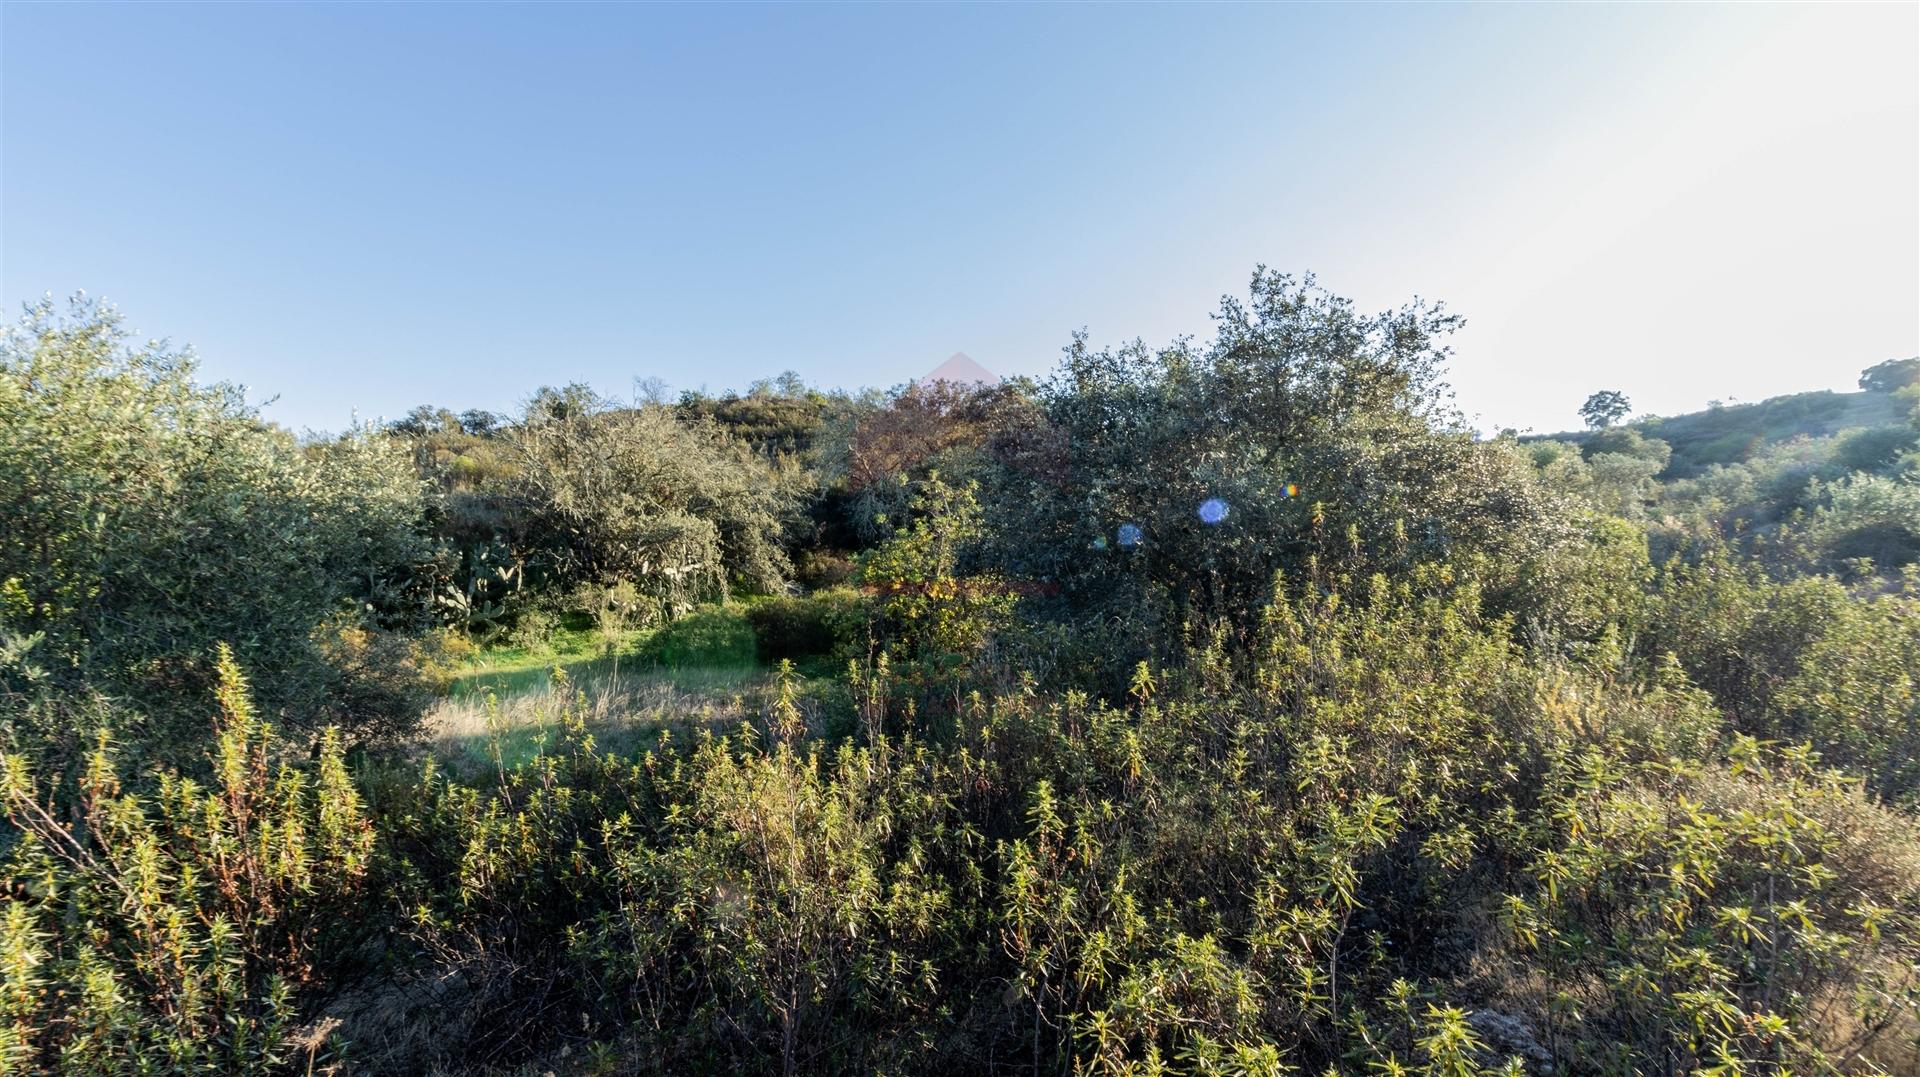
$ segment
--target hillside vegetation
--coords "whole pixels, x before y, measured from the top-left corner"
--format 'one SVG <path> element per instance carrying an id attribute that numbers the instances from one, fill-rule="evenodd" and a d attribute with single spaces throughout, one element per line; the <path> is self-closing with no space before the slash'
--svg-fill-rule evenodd
<path id="1" fill-rule="evenodd" d="M 1914 494 L 1920 461 L 1915 412 L 1920 406 L 1920 358 L 1886 361 L 1862 372 L 1860 393 L 1812 392 L 1670 417 L 1648 417 L 1622 425 L 1524 439 L 1542 467 L 1568 467 L 1576 451 L 1581 462 L 1570 471 L 1617 514 L 1644 522 L 1663 561 L 1669 544 L 1695 544 L 1702 533 L 1725 537 L 1779 572 L 1826 571 L 1851 579 L 1892 576 L 1920 558 L 1920 504 Z"/>
<path id="2" fill-rule="evenodd" d="M 1667 443 L 1673 454 L 1659 477 L 1664 479 L 1693 478 L 1713 467 L 1747 464 L 1788 443 L 1834 438 L 1857 431 L 1902 427 L 1913 404 L 1890 386 L 1884 390 L 1838 393 L 1826 390 L 1780 396 L 1756 403 L 1718 405 L 1703 411 L 1667 417 L 1651 416 L 1630 423 L 1625 428 Z M 1548 439 L 1585 443 L 1595 438 L 1595 433 L 1584 431 L 1544 435 Z"/>
<path id="3" fill-rule="evenodd" d="M 1213 337 L 1099 350 L 1077 337 L 1045 380 L 826 392 L 784 375 L 737 394 L 612 402 L 580 386 L 540 388 L 514 416 L 425 405 L 397 422 L 299 441 L 95 304 L 30 307 L 0 349 L 0 853 L 0 1068 L 7 1072 L 170 1073 L 1792 1074 L 1914 1074 L 1920 1059 L 1920 391 L 1901 362 L 1870 368 L 1862 394 L 1814 394 L 1543 439 L 1478 438 L 1449 407 L 1444 372 L 1457 317 L 1432 304 L 1365 313 L 1313 281 L 1260 270 L 1215 312 Z"/>

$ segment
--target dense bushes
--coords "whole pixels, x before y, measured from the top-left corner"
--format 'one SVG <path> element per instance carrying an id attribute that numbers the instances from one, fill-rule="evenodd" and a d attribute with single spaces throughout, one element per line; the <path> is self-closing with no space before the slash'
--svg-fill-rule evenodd
<path id="1" fill-rule="evenodd" d="M 1903 481 L 1875 476 L 1855 475 L 1819 491 L 1827 502 L 1808 518 L 1804 538 L 1816 566 L 1832 570 L 1856 567 L 1861 560 L 1869 563 L 1867 568 L 1891 576 L 1920 560 L 1920 481 Z"/>
<path id="2" fill-rule="evenodd" d="M 616 408 L 577 388 L 542 392 L 518 421 L 423 408 L 378 438 L 297 447 L 156 359 L 77 361 L 165 466 L 117 456 L 115 423 L 37 419 L 0 437 L 34 471 L 0 487 L 33 522 L 0 580 L 0 670 L 13 720 L 146 705 L 171 768 L 130 735 L 84 756 L 10 754 L 0 772 L 0 1055 L 8 1069 L 89 1072 L 463 1072 L 1739 1074 L 1910 1072 L 1920 1055 L 1920 569 L 1894 570 L 1913 517 L 1906 477 L 1835 472 L 1855 440 L 1773 442 L 1748 463 L 1660 484 L 1667 444 L 1625 427 L 1574 444 L 1477 439 L 1450 419 L 1436 375 L 1453 319 L 1424 306 L 1368 317 L 1311 284 L 1262 273 L 1211 344 L 1072 352 L 1052 384 L 908 389 L 883 400 L 814 394 L 790 379 L 743 396 Z M 353 725 L 403 709 L 420 661 L 405 626 L 450 620 L 433 638 L 508 640 L 615 657 L 590 700 L 557 672 L 534 729 L 489 696 L 446 741 L 346 754 L 339 732 L 276 741 L 263 717 Z M 231 514 L 288 488 L 347 552 L 285 590 L 323 607 L 291 620 L 248 565 L 206 605 L 156 611 L 189 646 L 142 652 L 148 690 L 100 662 L 146 637 L 115 629 L 133 587 L 97 554 L 143 548 L 90 520 L 123 490 L 177 543 L 159 578 L 204 579 L 237 557 L 285 557 L 293 525 L 242 538 Z M 647 725 L 608 712 L 692 666 L 730 666 L 728 725 L 682 695 Z M 411 459 L 438 496 L 420 501 L 388 481 L 393 458 Z M 51 383 L 35 374 L 0 402 L 31 418 Z M 823 590 L 781 593 L 796 544 Z M 612 673 L 637 642 L 642 689 Z M 48 347 L 92 356 L 97 327 Z M 238 671 L 261 662 L 257 704 Z M 249 447 L 257 474 L 221 453 Z"/>
<path id="3" fill-rule="evenodd" d="M 1275 571 L 1302 572 L 1313 562 L 1331 571 L 1397 572 L 1422 559 L 1479 557 L 1509 578 L 1496 582 L 1499 597 L 1519 601 L 1513 613 L 1549 617 L 1553 597 L 1513 587 L 1526 566 L 1574 554 L 1577 532 L 1567 519 L 1581 507 L 1545 484 L 1504 444 L 1478 441 L 1451 413 L 1439 375 L 1458 318 L 1425 303 L 1368 315 L 1313 282 L 1260 270 L 1246 299 L 1223 299 L 1213 341 L 1096 351 L 1076 340 L 1057 375 L 1037 395 L 1043 426 L 1015 430 L 982 492 L 989 514 L 988 561 L 1001 576 L 1059 597 L 1028 608 L 1052 613 L 1082 641 L 1079 662 L 1105 665 L 1104 689 L 1137 658 L 1168 656 L 1166 645 L 1188 621 L 1246 624 Z"/>
<path id="4" fill-rule="evenodd" d="M 227 644 L 256 675 L 256 704 L 282 726 L 309 734 L 330 723 L 358 742 L 388 739 L 411 728 L 424 704 L 431 637 L 419 631 L 442 623 L 489 637 L 511 632 L 538 648 L 543 618 L 564 612 L 578 587 L 595 588 L 589 614 L 615 638 L 626 629 L 661 623 L 732 590 L 777 590 L 789 570 L 784 538 L 799 506 L 804 474 L 789 460 L 760 456 L 708 423 L 684 420 L 664 406 L 616 407 L 577 387 L 537 394 L 520 420 L 420 409 L 384 433 L 366 429 L 303 444 L 262 420 L 233 387 L 195 385 L 191 357 L 157 344 L 133 345 L 113 311 L 81 300 L 64 316 L 48 300 L 29 309 L 0 350 L 0 600 L 0 720 L 10 744 L 77 755 L 88 727 L 111 728 L 129 752 L 188 764 L 199 758 L 216 645 Z"/>
<path id="5" fill-rule="evenodd" d="M 706 602 L 780 590 L 790 574 L 789 538 L 806 530 L 801 512 L 811 477 L 788 452 L 826 413 L 826 397 L 768 393 L 719 400 L 691 397 L 677 408 L 654 402 L 626 406 L 599 397 L 583 385 L 536 392 L 517 419 L 423 407 L 387 429 L 408 447 L 423 475 L 439 492 L 432 521 L 445 553 L 430 584 L 441 619 L 481 638 L 511 637 L 531 651 L 555 620 L 582 614 L 603 626 L 614 616 L 621 631 L 660 626 Z"/>
<path id="6" fill-rule="evenodd" d="M 340 718 L 354 735 L 391 732 L 409 725 L 420 702 L 397 679 L 405 664 L 388 669 L 386 690 L 366 693 L 350 665 L 340 663 L 341 635 L 409 624 L 428 596 L 409 591 L 413 567 L 433 556 L 421 528 L 424 496 L 403 452 L 369 431 L 307 446 L 261 421 L 233 387 L 194 385 L 191 357 L 156 345 L 134 346 L 111 310 L 80 299 L 63 317 L 48 300 L 31 308 L 0 345 L 0 626 L 0 709 L 12 737 L 69 739 L 91 693 L 129 699 L 141 728 L 118 728 L 136 747 L 178 759 L 197 757 L 216 644 L 227 643 L 258 674 L 258 704 L 278 720 L 309 729 Z M 362 695 L 351 715 L 327 715 L 326 700 L 340 691 Z"/>
<path id="7" fill-rule="evenodd" d="M 300 1019 L 295 999 L 325 969 L 355 960 L 357 936 L 379 928 L 361 909 L 375 836 L 343 763 L 338 735 L 326 733 L 311 767 L 281 763 L 271 730 L 255 715 L 244 678 L 225 651 L 218 662 L 219 718 L 211 757 L 212 785 L 168 773 L 155 786 L 127 785 L 114 749 L 105 738 L 88 759 L 70 799 L 42 783 L 25 757 L 9 754 L 0 765 L 0 802 L 11 825 L 5 909 L 0 915 L 0 1056 L 10 1072 L 56 1068 L 71 1073 L 248 1072 L 328 1060 L 323 1042 L 296 1043 Z"/>
<path id="8" fill-rule="evenodd" d="M 535 396 L 523 418 L 506 432 L 518 470 L 513 481 L 498 493 L 514 544 L 543 559 L 560 580 L 629 581 L 660 604 L 664 615 L 676 616 L 701 600 L 722 596 L 733 582 L 764 591 L 779 585 L 790 567 L 780 541 L 785 518 L 795 510 L 799 478 L 794 469 L 766 461 L 710 427 L 684 424 L 662 405 L 617 408 L 576 386 Z"/>
<path id="9" fill-rule="evenodd" d="M 1860 598 L 1831 577 L 1803 577 L 1777 583 L 1755 567 L 1733 562 L 1722 551 L 1693 566 L 1677 566 L 1667 573 L 1649 606 L 1644 645 L 1652 654 L 1669 653 L 1721 703 L 1737 729 L 1760 738 L 1812 744 L 1826 760 L 1863 776 L 1872 790 L 1890 799 L 1912 803 L 1920 791 L 1920 599 L 1913 572 L 1898 592 Z"/>
<path id="10" fill-rule="evenodd" d="M 1920 949 L 1920 846 L 1913 825 L 1800 753 L 1721 739 L 1711 707 L 1677 670 L 1613 683 L 1575 665 L 1539 664 L 1481 609 L 1475 582 L 1433 565 L 1392 580 L 1286 584 L 1259 616 L 1251 650 L 1207 633 L 1181 668 L 1137 670 L 1123 703 L 1017 688 L 971 699 L 940 741 L 904 731 L 844 743 L 795 740 L 783 688 L 766 697 L 766 720 L 724 735 L 666 736 L 638 759 L 603 753 L 577 715 L 563 718 L 564 737 L 486 787 L 389 767 L 362 775 L 375 811 L 364 820 L 330 746 L 317 764 L 272 772 L 231 671 L 214 794 L 167 780 L 155 797 L 95 795 L 78 832 L 37 813 L 48 797 L 14 762 L 7 804 L 21 829 L 1 986 L 21 1059 L 92 1058 L 100 1013 L 37 993 L 49 982 L 117 984 L 112 1051 L 133 1052 L 136 1035 L 194 1040 L 183 1069 L 360 1048 L 375 1069 L 576 1058 L 656 1071 L 1278 1072 L 1344 1066 L 1481 1074 L 1515 1055 L 1594 1074 L 1629 1068 L 1811 1071 L 1905 1057 Z M 153 883 L 164 905 L 88 932 L 34 889 L 41 878 L 100 902 Z M 331 991 L 384 991 L 383 983 L 420 984 L 405 1037 Z M 233 969 L 186 1010 L 148 956 L 177 952 L 192 970 Z M 372 983 L 351 979 L 354 931 L 375 933 L 388 965 Z M 145 950 L 150 921 L 190 940 Z M 259 884 L 223 891 L 221 872 L 258 873 Z M 193 1039 L 214 1013 L 234 1035 Z"/>
<path id="11" fill-rule="evenodd" d="M 1904 454 L 1912 451 L 1920 437 L 1920 432 L 1905 423 L 1865 428 L 1852 432 L 1839 440 L 1835 454 L 1835 462 L 1846 471 L 1878 472 L 1888 470 L 1900 460 Z"/>
<path id="12" fill-rule="evenodd" d="M 869 616 L 866 599 L 852 588 L 840 587 L 801 596 L 781 596 L 754 603 L 747 608 L 747 618 L 753 628 L 759 660 L 770 664 L 785 660 L 853 657 L 864 652 Z"/>
<path id="13" fill-rule="evenodd" d="M 1504 915 L 1519 950 L 1547 980 L 1534 1004 L 1553 1052 L 1581 1072 L 1833 1072 L 1860 1068 L 1863 1048 L 1882 1040 L 1878 1059 L 1891 1067 L 1909 1062 L 1916 1001 L 1915 943 L 1920 922 L 1920 835 L 1912 820 L 1873 806 L 1847 778 L 1817 769 L 1806 751 L 1771 752 L 1742 737 L 1725 763 L 1626 762 L 1597 750 L 1566 757 L 1555 767 L 1531 839 L 1531 892 L 1510 896 Z"/>

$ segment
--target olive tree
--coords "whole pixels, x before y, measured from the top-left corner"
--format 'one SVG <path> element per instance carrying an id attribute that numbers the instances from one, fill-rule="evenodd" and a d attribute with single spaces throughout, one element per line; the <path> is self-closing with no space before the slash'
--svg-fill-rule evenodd
<path id="1" fill-rule="evenodd" d="M 1222 300 L 1213 341 L 1095 350 L 1076 337 L 1057 375 L 1036 394 L 1048 435 L 1017 431 L 1029 453 L 1008 452 L 991 488 L 998 568 L 1042 607 L 1056 594 L 1059 608 L 1098 628 L 1104 650 L 1117 656 L 1154 647 L 1192 623 L 1244 633 L 1271 594 L 1277 572 L 1301 584 L 1309 576 L 1396 570 L 1423 560 L 1489 558 L 1510 566 L 1509 580 L 1520 579 L 1519 563 L 1579 537 L 1572 520 L 1516 454 L 1478 439 L 1456 419 L 1440 374 L 1458 317 L 1420 301 L 1385 313 L 1367 314 L 1313 282 L 1261 269 L 1254 275 L 1249 297 Z"/>
<path id="2" fill-rule="evenodd" d="M 578 385 L 540 391 L 529 403 L 522 421 L 508 432 L 515 467 L 498 492 L 511 542 L 561 581 L 609 584 L 626 579 L 670 616 L 736 587 L 763 592 L 781 586 L 790 567 L 781 541 L 786 527 L 798 510 L 806 476 L 785 458 L 769 460 L 706 421 L 684 422 L 666 405 L 617 407 Z"/>
<path id="3" fill-rule="evenodd" d="M 261 418 L 235 386 L 196 383 L 193 357 L 162 342 L 134 343 L 114 309 L 81 296 L 61 311 L 50 298 L 29 307 L 0 343 L 0 634 L 12 659 L 0 672 L 0 693 L 17 716 L 25 699 L 103 697 L 128 702 L 125 732 L 164 755 L 197 757 L 217 645 L 224 643 L 255 675 L 263 712 L 294 726 L 339 721 L 366 733 L 404 723 L 414 714 L 400 677 L 365 623 L 369 604 L 429 551 L 422 533 L 423 493 L 402 448 L 365 430 L 309 446 Z M 386 666 L 368 682 L 352 673 Z"/>

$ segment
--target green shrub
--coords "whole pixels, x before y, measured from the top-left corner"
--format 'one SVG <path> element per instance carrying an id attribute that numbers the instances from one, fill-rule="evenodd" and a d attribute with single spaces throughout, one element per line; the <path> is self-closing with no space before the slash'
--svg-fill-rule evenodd
<path id="1" fill-rule="evenodd" d="M 803 552 L 796 558 L 795 580 L 804 586 L 816 590 L 836 587 L 848 582 L 857 570 L 857 566 L 851 557 L 839 551 L 810 549 Z"/>
<path id="2" fill-rule="evenodd" d="M 1750 458 L 1759 446 L 1761 440 L 1757 435 L 1737 430 L 1720 434 L 1689 448 L 1687 464 L 1690 468 L 1698 469 L 1715 464 L 1727 465 L 1743 462 Z"/>
<path id="3" fill-rule="evenodd" d="M 750 666 L 756 662 L 757 644 L 754 629 L 742 606 L 728 604 L 704 607 L 669 623 L 653 634 L 640 650 L 643 659 L 668 667 L 720 666 L 725 667 Z"/>
<path id="4" fill-rule="evenodd" d="M 1672 447 L 1657 438 L 1646 437 L 1640 430 L 1625 426 L 1598 430 L 1586 436 L 1579 445 L 1583 455 L 1590 459 L 1602 454 L 1625 455 L 1654 464 L 1653 473 L 1657 473 L 1666 468 L 1672 458 Z"/>
<path id="5" fill-rule="evenodd" d="M 414 566 L 433 555 L 423 531 L 424 491 L 402 448 L 367 430 L 307 447 L 262 419 L 233 386 L 196 386 L 192 357 L 155 344 L 134 346 L 113 310 L 80 299 L 63 318 L 49 300 L 36 305 L 0 341 L 0 580 L 11 596 L 0 610 L 0 638 L 35 641 L 0 670 L 0 712 L 15 693 L 52 693 L 80 708 L 93 693 L 125 700 L 142 721 L 118 729 L 131 748 L 180 763 L 199 760 L 215 647 L 224 642 L 259 676 L 255 691 L 259 707 L 287 727 L 311 733 L 337 719 L 349 735 L 368 738 L 403 728 L 417 717 L 398 696 L 371 690 L 362 698 L 374 711 L 330 714 L 326 701 L 351 672 L 334 663 L 324 643 L 342 616 L 371 628 L 413 624 L 431 596 L 409 592 Z M 59 741 L 64 728 L 33 731 Z"/>
<path id="6" fill-rule="evenodd" d="M 1650 598 L 1641 646 L 1648 656 L 1675 655 L 1688 676 L 1714 696 L 1741 732 L 1770 737 L 1777 693 L 1800 668 L 1801 658 L 1836 620 L 1846 616 L 1853 600 L 1844 586 L 1831 578 L 1811 577 L 1775 582 L 1756 566 L 1740 561 L 1723 547 L 1710 550 L 1699 563 L 1668 565 Z"/>
<path id="7" fill-rule="evenodd" d="M 9 892 L 30 902 L 0 929 L 0 995 L 24 1058 L 111 1044 L 112 1058 L 249 1072 L 308 1061 L 288 1044 L 358 953 L 384 955 L 379 992 L 442 984 L 407 1005 L 420 1039 L 402 1051 L 361 1011 L 338 1030 L 373 1070 L 510 1069 L 565 1057 L 660 1072 L 969 1072 L 988 1056 L 1027 1072 L 1497 1072 L 1515 1052 L 1570 1073 L 1697 1071 L 1733 1059 L 1740 1072 L 1816 1072 L 1859 1056 L 1896 1069 L 1914 998 L 1920 852 L 1913 822 L 1793 752 L 1737 740 L 1727 755 L 1714 707 L 1675 664 L 1533 654 L 1484 606 L 1473 575 L 1432 563 L 1393 577 L 1281 580 L 1243 639 L 1197 630 L 1181 664 L 1137 667 L 1121 699 L 973 681 L 938 741 L 869 721 L 899 691 L 883 655 L 826 698 L 808 695 L 785 670 L 744 727 L 724 735 L 663 729 L 638 756 L 610 752 L 595 740 L 586 699 L 558 696 L 557 735 L 468 784 L 435 767 L 363 771 L 366 818 L 329 741 L 315 771 L 272 767 L 264 735 L 217 752 L 215 774 L 246 777 L 251 862 L 233 845 L 229 793 L 178 795 L 34 812 L 47 794 L 8 794 L 14 825 L 28 832 Z M 133 831 L 120 872 L 150 877 L 178 916 L 106 918 L 120 898 L 108 874 L 55 875 L 63 902 L 84 886 L 107 935 L 78 929 L 34 881 L 62 870 L 66 818 L 165 821 L 165 831 Z M 201 931 L 194 909 L 255 925 L 256 952 L 190 940 L 167 977 L 205 976 L 226 953 L 229 982 L 192 981 L 211 1012 L 133 1001 L 174 980 L 128 978 L 90 1009 L 78 1001 L 104 968 L 137 970 L 149 918 Z M 1831 692 L 1881 708 L 1850 684 L 1894 681 L 1903 652 L 1881 652 L 1884 624 L 1813 636 L 1840 679 L 1775 688 L 1763 720 Z M 745 610 L 716 606 L 662 629 L 655 656 L 690 663 L 751 659 L 756 638 Z M 1770 597 L 1754 577 L 1675 605 L 1705 617 L 1698 644 L 1795 639 L 1765 625 Z M 806 736 L 816 704 L 852 712 L 861 734 L 833 744 Z M 1845 589 L 1819 580 L 1784 608 L 1809 615 Z M 268 884 L 218 889 L 219 872 L 252 862 Z M 304 956 L 308 991 L 279 959 L 288 945 Z"/>
<path id="8" fill-rule="evenodd" d="M 1883 472 L 1892 468 L 1920 439 L 1920 433 L 1906 423 L 1866 428 L 1855 431 L 1840 439 L 1834 455 L 1835 465 L 1848 471 Z"/>
<path id="9" fill-rule="evenodd" d="M 1833 1073 L 1854 1071 L 1862 1058 L 1902 1059 L 1920 992 L 1913 970 L 1920 948 L 1920 843 L 1913 821 L 1865 801 L 1855 782 L 1817 768 L 1805 749 L 1775 752 L 1742 737 L 1725 765 L 1629 764 L 1596 750 L 1569 756 L 1549 778 L 1527 870 L 1535 886 L 1508 899 L 1505 920 L 1536 975 L 1546 976 L 1549 991 L 1534 995 L 1529 1006 L 1573 1072 L 1722 1072 Z"/>
<path id="10" fill-rule="evenodd" d="M 502 432 L 515 468 L 492 494 L 502 514 L 501 528 L 520 554 L 563 583 L 627 581 L 669 618 L 703 602 L 725 597 L 734 585 L 753 592 L 778 589 L 791 568 L 781 542 L 786 521 L 797 509 L 803 475 L 789 460 L 767 460 L 710 423 L 685 421 L 666 405 L 617 406 L 578 384 L 559 389 L 542 389 L 528 404 L 520 422 Z"/>
<path id="11" fill-rule="evenodd" d="M 505 637 L 507 645 L 534 655 L 546 653 L 550 649 L 553 635 L 559 623 L 555 615 L 536 607 L 529 607 L 521 611 L 515 618 Z"/>
<path id="12" fill-rule="evenodd" d="M 393 426 L 392 444 L 295 445 L 242 419 L 231 398 L 194 388 L 164 355 L 120 352 L 109 323 L 41 327 L 14 340 L 0 381 L 0 462 L 38 466 L 42 440 L 66 484 L 0 472 L 0 719 L 76 741 L 82 721 L 206 758 L 184 778 L 131 738 L 0 764 L 0 1071 L 1752 1075 L 1912 1072 L 1920 1058 L 1920 573 L 1835 564 L 1866 539 L 1904 541 L 1920 490 L 1902 476 L 1827 479 L 1835 434 L 1882 397 L 1786 399 L 1566 442 L 1482 441 L 1447 418 L 1436 374 L 1455 320 L 1423 305 L 1365 318 L 1314 285 L 1262 272 L 1212 344 L 1095 353 L 1076 342 L 1059 379 L 986 391 L 908 390 L 886 410 L 786 383 L 745 398 L 619 409 L 578 388 L 542 392 L 516 427 L 424 407 Z M 668 670 L 572 682 L 555 668 L 547 692 L 436 709 L 433 742 L 354 753 L 339 734 L 280 747 L 255 710 L 235 657 L 290 660 L 274 668 L 271 713 L 370 729 L 366 715 L 411 712 L 419 683 L 518 614 L 517 642 L 569 664 L 619 667 L 627 644 Z M 873 524 L 858 588 L 686 608 L 735 586 L 773 587 L 804 453 L 838 477 L 815 507 L 814 540 L 852 544 L 822 523 L 849 510 Z M 440 523 L 459 558 L 416 547 L 392 448 L 451 496 Z M 1759 438 L 1752 462 L 1659 486 L 1716 436 Z M 456 629 L 415 639 L 421 578 Z M 288 566 L 310 525 L 347 549 Z M 211 753 L 182 721 L 200 699 L 217 715 Z M 488 683 L 550 680 L 522 661 Z"/>
<path id="13" fill-rule="evenodd" d="M 1017 597 L 1002 575 L 989 571 L 966 572 L 965 560 L 983 536 L 983 516 L 974 485 L 951 487 L 934 474 L 915 488 L 913 521 L 863 558 L 859 586 L 873 596 L 875 633 L 880 644 L 895 658 L 897 674 L 913 683 L 923 702 L 951 709 L 966 678 L 977 673 L 998 628 L 1007 623 Z"/>
<path id="14" fill-rule="evenodd" d="M 1902 567 L 1920 560 L 1920 480 L 1853 474 L 1836 483 L 1819 485 L 1815 492 L 1826 501 L 1807 519 L 1802 537 L 1810 549 L 1816 568 L 1831 571 L 1847 568 L 1849 561 L 1866 557 L 1881 574 L 1896 576 Z"/>
<path id="15" fill-rule="evenodd" d="M 1723 552 L 1713 554 L 1697 566 L 1670 569 L 1650 603 L 1643 645 L 1653 654 L 1673 653 L 1682 667 L 1720 702 L 1738 731 L 1772 740 L 1809 743 L 1828 761 L 1866 780 L 1872 790 L 1896 801 L 1909 801 L 1920 794 L 1920 679 L 1920 594 L 1911 571 L 1900 591 L 1858 598 L 1834 577 L 1804 577 L 1774 582 L 1754 567 L 1733 562 Z"/>
<path id="16" fill-rule="evenodd" d="M 1797 668 L 1779 693 L 1776 736 L 1808 740 L 1819 747 L 1824 760 L 1863 777 L 1868 788 L 1893 800 L 1920 803 L 1920 573 L 1909 573 L 1903 592 L 1857 603 L 1835 619 L 1798 658 Z"/>
<path id="17" fill-rule="evenodd" d="M 246 683 L 224 649 L 218 664 L 219 717 L 211 757 L 212 785 L 164 772 L 149 794 L 126 790 L 113 747 L 103 742 L 88 758 L 74 791 L 46 785 L 23 756 L 6 756 L 0 768 L 0 803 L 17 836 L 6 861 L 10 885 L 0 915 L 0 1056 L 10 1071 L 241 1073 L 323 1061 L 324 1036 L 297 1047 L 297 988 L 356 952 L 358 933 L 379 922 L 362 907 L 375 836 L 344 765 L 338 734 L 327 731 L 312 765 L 277 764 L 273 731 L 255 716 Z"/>
<path id="18" fill-rule="evenodd" d="M 812 658 L 850 657 L 864 636 L 868 614 L 864 597 L 850 588 L 837 588 L 805 596 L 779 597 L 752 603 L 745 610 L 754 632 L 758 657 L 764 663 Z"/>

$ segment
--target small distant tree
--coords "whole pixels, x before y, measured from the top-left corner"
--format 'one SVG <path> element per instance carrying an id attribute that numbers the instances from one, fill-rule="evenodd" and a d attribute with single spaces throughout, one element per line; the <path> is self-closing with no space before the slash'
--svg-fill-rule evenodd
<path id="1" fill-rule="evenodd" d="M 1629 399 L 1621 392 L 1613 390 L 1605 390 L 1592 394 L 1579 409 L 1579 413 L 1591 429 L 1605 429 L 1626 416 L 1632 409 Z"/>
<path id="2" fill-rule="evenodd" d="M 413 408 L 405 417 L 388 423 L 388 430 L 404 437 L 420 438 L 432 434 L 457 430 L 461 428 L 461 419 L 450 410 L 426 405 Z"/>

